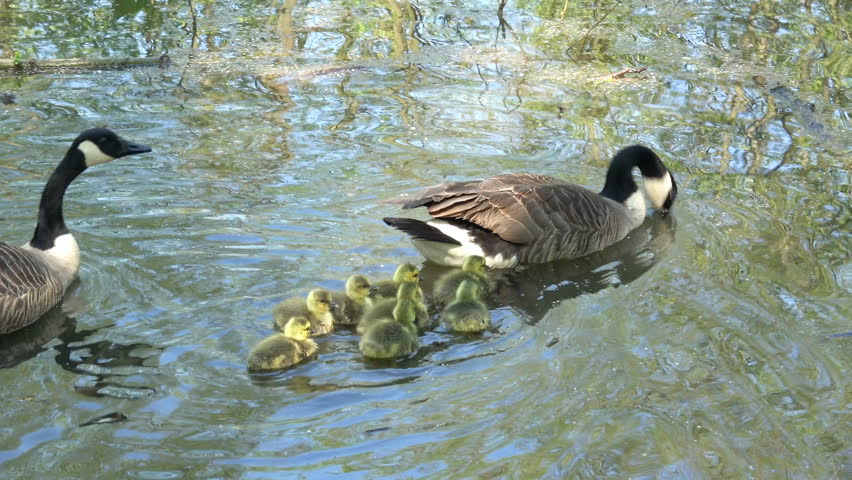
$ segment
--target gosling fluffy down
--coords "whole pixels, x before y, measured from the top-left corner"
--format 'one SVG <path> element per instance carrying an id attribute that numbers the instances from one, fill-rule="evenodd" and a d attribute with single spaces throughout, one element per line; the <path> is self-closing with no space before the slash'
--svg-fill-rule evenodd
<path id="1" fill-rule="evenodd" d="M 417 329 L 414 323 L 415 316 L 414 305 L 411 301 L 403 300 L 395 307 L 392 318 L 382 318 L 369 326 L 359 342 L 359 349 L 365 357 L 375 359 L 391 359 L 411 354 L 419 348 L 419 341 Z"/>
<path id="2" fill-rule="evenodd" d="M 480 332 L 486 330 L 490 325 L 491 319 L 490 312 L 486 306 L 479 298 L 479 285 L 471 280 L 464 280 L 458 287 L 455 297 L 442 313 L 440 317 L 443 324 L 447 326 L 451 331 L 466 333 Z"/>
<path id="3" fill-rule="evenodd" d="M 478 294 L 480 299 L 484 299 L 491 289 L 491 283 L 486 273 L 486 262 L 484 257 L 474 255 L 465 258 L 461 269 L 455 269 L 445 273 L 436 281 L 433 293 L 433 299 L 436 305 L 440 307 L 449 303 L 456 295 L 458 288 L 462 282 L 467 280 L 475 283 L 478 287 Z"/>
<path id="4" fill-rule="evenodd" d="M 310 291 L 307 298 L 295 297 L 284 300 L 273 309 L 274 328 L 279 332 L 283 332 L 285 323 L 292 317 L 299 316 L 307 318 L 311 324 L 311 336 L 325 335 L 334 331 L 334 320 L 331 312 L 332 302 L 331 292 L 318 288 Z"/>
<path id="5" fill-rule="evenodd" d="M 304 317 L 293 317 L 284 324 L 284 333 L 276 333 L 260 341 L 250 352 L 248 358 L 248 371 L 255 373 L 274 371 L 288 368 L 301 362 L 317 352 L 317 344 L 309 338 L 311 330 L 311 323 Z"/>
<path id="6" fill-rule="evenodd" d="M 422 292 L 415 282 L 404 282 L 399 286 L 396 298 L 380 300 L 365 312 L 358 324 L 356 329 L 357 333 L 362 334 L 366 331 L 369 326 L 378 321 L 383 319 L 392 318 L 394 310 L 401 302 L 411 303 L 414 310 L 415 320 L 416 326 L 422 329 L 427 329 L 432 327 L 432 320 L 422 296 Z"/>
<path id="7" fill-rule="evenodd" d="M 364 313 L 372 304 L 372 299 L 369 298 L 372 288 L 368 279 L 363 275 L 351 275 L 346 283 L 344 292 L 332 292 L 332 298 L 334 305 L 332 312 L 335 324 L 348 326 L 357 325 Z"/>
<path id="8" fill-rule="evenodd" d="M 405 263 L 398 266 L 391 280 L 383 280 L 376 283 L 372 297 L 376 299 L 383 298 L 395 298 L 399 287 L 402 283 L 409 282 L 413 282 L 417 283 L 419 280 L 419 269 L 414 265 L 410 263 Z"/>

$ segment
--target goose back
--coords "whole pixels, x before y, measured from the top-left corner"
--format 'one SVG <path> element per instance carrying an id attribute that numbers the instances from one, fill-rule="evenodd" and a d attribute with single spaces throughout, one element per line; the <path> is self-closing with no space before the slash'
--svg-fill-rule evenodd
<path id="1" fill-rule="evenodd" d="M 540 263 L 562 258 L 578 257 L 605 247 L 619 240 L 641 223 L 642 219 L 633 217 L 625 206 L 582 187 L 549 176 L 530 174 L 504 174 L 482 180 L 446 183 L 428 188 L 404 205 L 404 209 L 426 206 L 429 214 L 436 218 L 469 223 L 496 235 L 505 242 L 526 248 L 516 248 L 520 263 Z"/>
<path id="2" fill-rule="evenodd" d="M 4 334 L 24 327 L 35 321 L 62 300 L 65 286 L 60 275 L 43 261 L 37 253 L 0 241 L 0 334 Z"/>

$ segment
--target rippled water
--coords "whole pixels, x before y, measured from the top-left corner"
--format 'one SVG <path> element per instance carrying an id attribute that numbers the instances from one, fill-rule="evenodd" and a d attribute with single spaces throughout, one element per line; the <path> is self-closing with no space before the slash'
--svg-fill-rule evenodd
<path id="1" fill-rule="evenodd" d="M 0 76 L 0 91 L 14 94 L 15 104 L 0 105 L 0 225 L 3 240 L 22 244 L 30 237 L 43 182 L 77 132 L 94 125 L 109 125 L 131 140 L 152 145 L 155 151 L 88 170 L 68 190 L 65 216 L 83 251 L 81 274 L 63 306 L 26 330 L 0 340 L 0 380 L 7 393 L 0 414 L 0 475 L 4 478 L 323 478 L 846 478 L 850 477 L 850 340 L 850 301 L 850 99 L 849 10 L 842 2 L 610 2 L 516 1 L 497 14 L 498 2 L 296 2 L 196 2 L 194 22 L 186 3 L 84 2 L 88 10 L 53 1 L 0 2 L 0 57 L 50 58 L 171 54 L 171 67 L 43 72 Z M 501 289 L 491 308 L 496 330 L 476 338 L 428 332 L 416 357 L 388 366 L 362 362 L 354 334 L 344 331 L 322 339 L 317 360 L 277 375 L 249 377 L 243 364 L 251 345 L 271 332 L 271 308 L 277 301 L 319 285 L 338 289 L 353 271 L 385 279 L 401 261 L 423 262 L 405 238 L 379 220 L 398 211 L 383 201 L 441 181 L 531 170 L 599 189 L 610 156 L 620 147 L 638 141 L 656 149 L 677 176 L 680 193 L 672 218 L 653 217 L 623 242 L 586 259 L 493 274 Z M 607 74 L 641 66 L 648 71 L 608 80 Z M 442 269 L 424 265 L 426 287 Z M 80 424 L 114 412 L 104 423 Z"/>

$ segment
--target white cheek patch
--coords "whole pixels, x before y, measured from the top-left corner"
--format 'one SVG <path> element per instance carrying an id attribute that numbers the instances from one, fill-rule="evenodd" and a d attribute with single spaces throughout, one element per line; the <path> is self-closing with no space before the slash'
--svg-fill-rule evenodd
<path id="1" fill-rule="evenodd" d="M 106 154 L 93 142 L 89 140 L 85 140 L 79 144 L 77 148 L 83 153 L 86 166 L 90 167 L 114 160 L 115 158 Z"/>
<path id="2" fill-rule="evenodd" d="M 666 171 L 666 174 L 661 178 L 644 177 L 644 187 L 654 209 L 662 208 L 666 200 L 672 189 L 672 178 L 670 173 Z"/>

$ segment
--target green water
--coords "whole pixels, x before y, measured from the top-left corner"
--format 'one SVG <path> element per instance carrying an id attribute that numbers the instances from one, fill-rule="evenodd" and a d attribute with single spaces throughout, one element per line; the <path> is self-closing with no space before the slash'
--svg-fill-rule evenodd
<path id="1" fill-rule="evenodd" d="M 88 170 L 68 189 L 65 218 L 83 250 L 80 280 L 69 292 L 70 316 L 57 310 L 14 338 L 1 339 L 0 478 L 436 478 L 839 479 L 852 477 L 850 338 L 829 335 L 852 331 L 850 232 L 852 13 L 845 1 L 511 1 L 498 13 L 498 1 L 200 1 L 190 2 L 0 0 L 0 59 L 171 55 L 172 66 L 109 70 L 86 69 L 0 74 L 0 92 L 12 92 L 16 103 L 0 106 L 0 224 L 3 240 L 22 245 L 31 236 L 41 187 L 73 137 L 90 126 L 108 126 L 155 151 Z M 405 238 L 380 221 L 400 211 L 382 201 L 443 181 L 521 170 L 552 175 L 600 189 L 608 160 L 619 147 L 641 142 L 657 150 L 677 177 L 680 195 L 670 218 L 650 217 L 630 238 L 590 258 L 494 275 L 502 287 L 492 309 L 496 331 L 475 338 L 429 332 L 417 357 L 386 367 L 363 363 L 353 333 L 339 332 L 321 340 L 317 360 L 278 375 L 250 379 L 243 364 L 251 345 L 271 332 L 271 308 L 280 300 L 318 286 L 339 288 L 353 271 L 386 279 L 401 261 L 423 262 Z M 127 416 L 120 422 L 78 426 L 113 411 Z M 619 79 L 603 78 L 624 68 L 648 69 Z M 425 265 L 426 285 L 441 269 Z"/>

